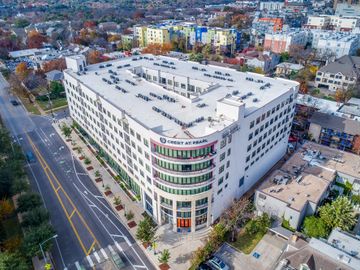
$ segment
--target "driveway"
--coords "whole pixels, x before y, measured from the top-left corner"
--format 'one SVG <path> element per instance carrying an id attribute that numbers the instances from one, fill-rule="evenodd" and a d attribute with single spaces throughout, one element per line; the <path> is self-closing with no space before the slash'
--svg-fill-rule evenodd
<path id="1" fill-rule="evenodd" d="M 275 264 L 286 246 L 287 241 L 275 235 L 266 234 L 254 249 L 251 254 L 247 255 L 243 253 L 238 251 L 228 244 L 226 243 L 217 251 L 215 255 L 219 256 L 222 260 L 228 264 L 233 270 L 269 270 L 274 268 Z M 252 255 L 256 252 L 260 257 L 256 258 Z"/>

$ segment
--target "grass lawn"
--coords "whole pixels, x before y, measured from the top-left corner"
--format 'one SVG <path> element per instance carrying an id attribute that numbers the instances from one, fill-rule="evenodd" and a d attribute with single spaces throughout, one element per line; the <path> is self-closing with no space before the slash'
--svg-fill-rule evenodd
<path id="1" fill-rule="evenodd" d="M 60 107 L 67 105 L 67 101 L 66 98 L 57 98 L 59 99 L 52 100 L 52 108 L 55 110 Z M 42 109 L 46 111 L 49 110 L 50 110 L 50 106 L 47 105 L 49 105 L 48 101 L 40 101 L 38 100 L 36 101 Z"/>
<path id="2" fill-rule="evenodd" d="M 28 99 L 26 98 L 24 98 L 20 97 L 21 100 L 24 106 L 27 110 L 28 112 L 39 115 L 41 114 L 39 110 L 33 105 L 35 104 L 30 103 Z"/>
<path id="3" fill-rule="evenodd" d="M 259 232 L 255 234 L 252 235 L 247 233 L 244 231 L 238 235 L 236 242 L 228 243 L 232 245 L 246 254 L 250 254 L 255 247 L 262 238 L 264 235 L 263 233 Z"/>

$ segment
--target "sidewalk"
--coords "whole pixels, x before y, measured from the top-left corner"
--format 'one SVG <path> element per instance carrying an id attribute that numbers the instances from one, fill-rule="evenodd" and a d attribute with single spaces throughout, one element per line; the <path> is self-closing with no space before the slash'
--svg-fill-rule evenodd
<path id="1" fill-rule="evenodd" d="M 145 212 L 140 202 L 132 200 L 125 192 L 111 175 L 118 175 L 107 165 L 103 166 L 95 156 L 95 149 L 84 143 L 76 132 L 72 131 L 71 136 L 71 140 L 66 140 L 59 127 L 64 123 L 69 126 L 73 123 L 70 118 L 67 120 L 63 119 L 53 125 L 55 129 L 63 139 L 67 146 L 86 171 L 98 189 L 114 210 L 118 215 L 121 221 L 136 240 L 137 224 L 145 218 L 141 214 Z M 203 246 L 205 239 L 211 228 L 190 234 L 180 234 L 172 231 L 171 225 L 168 224 L 158 227 L 155 237 L 157 239 L 156 254 L 152 250 L 144 248 L 141 242 L 136 241 L 153 264 L 157 269 L 159 264 L 158 257 L 160 252 L 165 249 L 170 250 L 171 257 L 168 263 L 171 269 L 178 270 L 188 270 L 191 265 L 190 261 L 192 254 L 198 247 Z M 116 207 L 114 200 L 115 196 L 120 198 L 122 207 Z M 133 219 L 127 220 L 125 216 L 125 210 L 127 214 L 130 210 L 134 215 Z M 85 166 L 84 159 L 79 156 L 87 157 L 92 162 Z M 81 146 L 82 154 L 78 154 L 76 148 Z M 100 172 L 101 177 L 95 175 L 96 170 Z M 111 194 L 108 194 L 110 189 Z"/>

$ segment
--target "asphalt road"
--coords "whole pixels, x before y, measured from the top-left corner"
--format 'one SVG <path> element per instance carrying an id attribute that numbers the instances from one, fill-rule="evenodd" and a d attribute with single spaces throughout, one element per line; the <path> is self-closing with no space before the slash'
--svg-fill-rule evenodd
<path id="1" fill-rule="evenodd" d="M 27 164 L 26 168 L 33 189 L 41 194 L 45 205 L 51 216 L 51 222 L 58 235 L 53 244 L 52 255 L 56 269 L 105 269 L 105 265 L 111 269 L 117 269 L 110 258 L 119 256 L 126 265 L 120 269 L 155 269 L 141 249 L 110 207 L 81 166 L 74 158 L 52 126 L 50 117 L 36 116 L 30 116 L 22 106 L 13 106 L 9 101 L 15 98 L 8 94 L 6 87 L 6 83 L 0 74 L 0 113 L 5 124 L 11 132 L 15 142 L 20 144 L 24 152 L 32 151 L 36 157 L 36 162 Z M 61 112 L 56 117 L 63 117 L 66 113 Z"/>

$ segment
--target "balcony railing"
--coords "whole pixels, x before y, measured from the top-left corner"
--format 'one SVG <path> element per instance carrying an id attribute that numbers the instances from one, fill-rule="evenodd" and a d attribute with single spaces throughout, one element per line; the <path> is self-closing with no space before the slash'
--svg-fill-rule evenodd
<path id="1" fill-rule="evenodd" d="M 203 156 L 188 158 L 180 157 L 182 156 L 176 157 L 171 157 L 164 155 L 161 154 L 157 152 L 152 152 L 152 153 L 155 157 L 169 161 L 171 161 L 181 163 L 192 163 L 202 161 L 207 161 L 213 159 L 216 154 L 216 152 L 211 153 L 207 155 Z"/>
<path id="2" fill-rule="evenodd" d="M 207 168 L 195 171 L 176 171 L 167 169 L 160 166 L 155 163 L 153 163 L 153 166 L 157 169 L 163 172 L 173 175 L 182 175 L 186 176 L 195 175 L 199 175 L 212 171 L 215 167 L 215 165 L 213 164 L 208 167 Z"/>
<path id="3" fill-rule="evenodd" d="M 197 187 L 205 186 L 210 184 L 214 182 L 215 178 L 213 177 L 209 179 L 202 182 L 189 184 L 182 184 L 172 183 L 162 179 L 158 177 L 154 177 L 155 181 L 163 185 L 169 186 L 174 188 L 183 189 L 187 189 Z M 199 208 L 201 207 L 200 205 Z"/>

